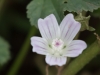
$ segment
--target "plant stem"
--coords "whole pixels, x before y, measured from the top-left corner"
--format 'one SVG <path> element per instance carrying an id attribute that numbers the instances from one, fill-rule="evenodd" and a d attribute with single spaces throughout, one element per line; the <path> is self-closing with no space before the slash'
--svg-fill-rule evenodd
<path id="1" fill-rule="evenodd" d="M 49 65 L 46 65 L 46 75 L 49 75 Z"/>
<path id="2" fill-rule="evenodd" d="M 0 11 L 1 11 L 5 0 L 0 0 Z"/>
<path id="3" fill-rule="evenodd" d="M 99 45 L 97 41 L 95 41 L 92 45 L 85 50 L 82 54 L 70 63 L 67 68 L 66 67 L 62 74 L 63 75 L 76 75 L 76 73 L 80 71 L 88 62 L 89 64 L 89 60 L 90 62 L 100 51 Z"/>
<path id="4" fill-rule="evenodd" d="M 57 75 L 61 75 L 62 71 L 64 66 L 60 66 L 62 67 L 58 67 L 58 71 Z"/>
<path id="5" fill-rule="evenodd" d="M 30 30 L 26 38 L 24 43 L 23 44 L 21 49 L 16 59 L 10 69 L 7 75 L 17 75 L 15 74 L 19 71 L 18 70 L 20 67 L 22 63 L 25 58 L 25 57 L 27 54 L 29 50 L 30 44 L 30 38 L 31 36 L 36 34 L 36 30 L 37 31 L 35 27 L 33 26 Z"/>

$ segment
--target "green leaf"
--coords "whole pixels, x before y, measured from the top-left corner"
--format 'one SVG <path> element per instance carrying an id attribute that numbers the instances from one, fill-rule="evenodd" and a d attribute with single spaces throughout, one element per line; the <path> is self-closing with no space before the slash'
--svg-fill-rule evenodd
<path id="1" fill-rule="evenodd" d="M 27 7 L 27 15 L 30 20 L 31 24 L 31 25 L 35 25 L 37 28 L 37 22 L 39 18 L 44 18 L 49 15 L 52 14 L 54 14 L 56 17 L 59 23 L 60 21 L 63 17 L 63 13 L 62 4 L 63 2 L 59 0 L 34 0 L 32 1 L 31 1 Z"/>
<path id="2" fill-rule="evenodd" d="M 89 29 L 89 31 L 95 31 L 95 28 L 94 28 L 90 26 Z"/>
<path id="3" fill-rule="evenodd" d="M 64 10 L 66 10 L 70 12 L 75 12 L 80 13 L 84 10 L 85 11 L 91 11 L 92 12 L 94 10 L 99 8 L 100 6 L 100 0 L 64 0 L 66 2 L 67 1 L 67 3 L 65 3 L 64 8 Z"/>
<path id="4" fill-rule="evenodd" d="M 0 36 L 0 65 L 4 65 L 10 58 L 9 47 L 10 47 L 8 43 L 2 38 Z"/>
<path id="5" fill-rule="evenodd" d="M 79 21 L 81 24 L 81 31 L 87 30 L 92 31 L 96 30 L 92 27 L 90 26 L 89 25 L 90 16 L 86 17 L 82 15 L 82 13 L 79 14 L 79 15 L 75 17 L 75 20 Z"/>

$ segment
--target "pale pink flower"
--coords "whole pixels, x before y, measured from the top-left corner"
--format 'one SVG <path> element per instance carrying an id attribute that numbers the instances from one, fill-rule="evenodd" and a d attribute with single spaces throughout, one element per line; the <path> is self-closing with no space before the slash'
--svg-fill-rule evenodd
<path id="1" fill-rule="evenodd" d="M 73 40 L 76 35 L 79 31 L 81 27 L 81 24 L 74 19 L 73 14 L 69 14 L 65 16 L 65 17 L 62 21 L 60 25 L 58 25 L 58 23 L 54 15 L 52 14 L 43 19 L 40 18 L 38 21 L 38 27 L 42 36 L 42 39 L 41 37 L 37 37 L 33 36 L 31 39 L 31 44 L 33 47 L 32 51 L 37 53 L 39 54 L 46 55 L 45 62 L 46 60 L 46 63 L 50 65 L 50 66 L 55 65 L 61 66 L 65 64 L 66 64 L 67 58 L 68 57 L 75 57 L 79 56 L 82 52 L 87 46 L 85 42 L 81 40 Z"/>

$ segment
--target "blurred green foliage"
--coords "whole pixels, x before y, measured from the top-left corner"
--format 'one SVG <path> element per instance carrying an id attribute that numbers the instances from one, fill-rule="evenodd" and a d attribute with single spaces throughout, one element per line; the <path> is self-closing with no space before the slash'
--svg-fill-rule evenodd
<path id="1" fill-rule="evenodd" d="M 10 54 L 9 50 L 10 46 L 7 41 L 5 41 L 1 36 L 0 38 L 0 64 L 1 66 L 5 64 L 6 62 L 7 64 L 7 62 L 10 58 Z"/>
<path id="2" fill-rule="evenodd" d="M 97 10 L 96 10 L 92 13 L 90 14 L 95 17 L 100 18 L 100 8 Z"/>

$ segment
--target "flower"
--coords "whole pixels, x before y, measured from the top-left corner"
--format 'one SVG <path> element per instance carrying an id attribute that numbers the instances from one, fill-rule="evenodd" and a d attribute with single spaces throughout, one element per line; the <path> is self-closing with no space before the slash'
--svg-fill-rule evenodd
<path id="1" fill-rule="evenodd" d="M 64 19 L 62 21 L 60 25 L 61 26 L 59 26 L 57 21 L 54 15 L 52 14 L 51 14 L 45 18 L 43 19 L 40 18 L 38 21 L 38 27 L 42 36 L 42 39 L 41 37 L 37 37 L 33 36 L 31 39 L 31 44 L 33 47 L 32 51 L 37 53 L 39 54 L 46 55 L 45 62 L 46 60 L 46 63 L 50 65 L 50 66 L 55 65 L 61 66 L 66 64 L 67 58 L 68 57 L 76 57 L 82 53 L 82 52 L 87 46 L 85 42 L 81 40 L 73 40 L 76 35 L 79 31 L 81 27 L 81 24 L 78 22 L 74 20 L 73 14 L 69 13 L 71 14 L 66 15 Z"/>

